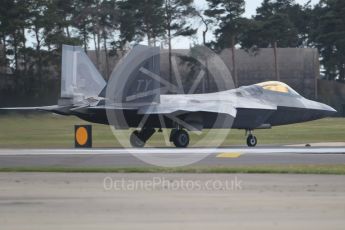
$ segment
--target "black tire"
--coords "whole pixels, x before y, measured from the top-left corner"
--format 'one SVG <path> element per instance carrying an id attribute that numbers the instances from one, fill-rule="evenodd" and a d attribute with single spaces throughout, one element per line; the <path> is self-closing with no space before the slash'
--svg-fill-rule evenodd
<path id="1" fill-rule="evenodd" d="M 132 147 L 137 148 L 143 148 L 145 145 L 145 141 L 144 141 L 140 138 L 139 131 L 135 131 L 131 134 L 130 139 L 130 143 Z"/>
<path id="2" fill-rule="evenodd" d="M 172 137 L 174 145 L 179 148 L 184 148 L 188 147 L 190 139 L 189 138 L 189 134 L 184 130 L 176 130 Z"/>
<path id="3" fill-rule="evenodd" d="M 255 147 L 257 144 L 257 138 L 255 136 L 251 135 L 249 135 L 247 139 L 247 143 L 248 147 Z"/>

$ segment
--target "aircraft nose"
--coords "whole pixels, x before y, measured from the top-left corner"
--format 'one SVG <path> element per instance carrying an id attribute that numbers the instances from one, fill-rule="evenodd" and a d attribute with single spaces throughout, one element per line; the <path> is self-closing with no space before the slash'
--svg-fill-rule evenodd
<path id="1" fill-rule="evenodd" d="M 319 103 L 321 108 L 322 108 L 322 112 L 324 117 L 332 116 L 336 114 L 337 112 L 337 110 L 336 110 L 330 106 L 329 106 L 325 104 Z"/>

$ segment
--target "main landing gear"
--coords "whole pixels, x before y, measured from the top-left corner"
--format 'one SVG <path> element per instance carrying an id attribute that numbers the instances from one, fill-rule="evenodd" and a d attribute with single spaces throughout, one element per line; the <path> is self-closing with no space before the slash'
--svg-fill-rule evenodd
<path id="1" fill-rule="evenodd" d="M 250 130 L 246 132 L 249 132 L 249 134 L 247 138 L 247 143 L 248 147 L 255 147 L 257 144 L 257 138 L 253 135 L 252 130 Z"/>
<path id="2" fill-rule="evenodd" d="M 144 128 L 140 131 L 137 131 L 137 130 L 132 133 L 130 137 L 130 142 L 132 146 L 133 147 L 137 148 L 141 148 L 145 146 L 146 143 L 149 139 L 155 133 L 155 129 L 151 128 Z"/>
<path id="3" fill-rule="evenodd" d="M 179 148 L 187 148 L 189 144 L 190 140 L 188 132 L 182 129 L 174 129 L 171 131 L 170 138 L 170 142 L 173 142 L 176 147 Z"/>
<path id="4" fill-rule="evenodd" d="M 144 147 L 146 143 L 149 139 L 155 132 L 155 129 L 151 128 L 145 128 L 140 131 L 137 130 L 132 133 L 130 137 L 130 142 L 133 148 L 140 148 Z M 190 140 L 188 132 L 182 129 L 174 129 L 171 131 L 170 138 L 170 142 L 172 142 L 176 147 L 180 148 L 184 148 L 188 147 Z"/>

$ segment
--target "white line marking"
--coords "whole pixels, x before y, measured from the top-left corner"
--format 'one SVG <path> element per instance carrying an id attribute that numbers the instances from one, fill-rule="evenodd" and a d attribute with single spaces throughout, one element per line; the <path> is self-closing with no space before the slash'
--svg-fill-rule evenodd
<path id="1" fill-rule="evenodd" d="M 93 155 L 129 155 L 130 153 L 137 154 L 149 155 L 162 154 L 171 154 L 178 155 L 183 154 L 196 155 L 200 155 L 217 154 L 227 152 L 236 152 L 242 154 L 269 154 L 267 155 L 276 154 L 282 154 L 286 153 L 303 154 L 301 153 L 308 154 L 345 154 L 345 148 L 277 148 L 259 148 L 255 149 L 243 148 L 192 148 L 186 149 L 164 148 L 145 148 L 141 149 L 0 149 L 0 156 L 34 155 Z"/>

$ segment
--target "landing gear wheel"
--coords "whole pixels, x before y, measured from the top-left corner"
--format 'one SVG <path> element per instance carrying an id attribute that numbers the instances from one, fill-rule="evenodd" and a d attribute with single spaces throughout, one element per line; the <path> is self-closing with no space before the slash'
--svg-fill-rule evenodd
<path id="1" fill-rule="evenodd" d="M 247 138 L 247 143 L 248 147 L 255 147 L 257 144 L 257 138 L 253 135 L 249 135 Z"/>
<path id="2" fill-rule="evenodd" d="M 174 145 L 179 148 L 186 148 L 189 144 L 190 139 L 189 138 L 189 134 L 184 130 L 177 130 L 175 131 L 174 132 L 172 138 Z"/>
<path id="3" fill-rule="evenodd" d="M 135 131 L 131 134 L 130 139 L 130 145 L 131 143 L 132 147 L 139 148 L 143 148 L 145 144 L 145 140 L 144 142 L 140 137 L 140 135 L 139 131 Z"/>

